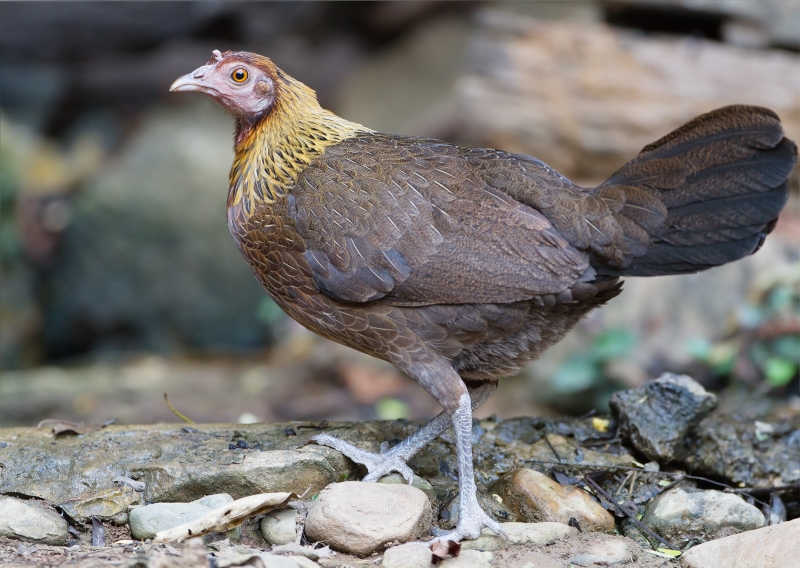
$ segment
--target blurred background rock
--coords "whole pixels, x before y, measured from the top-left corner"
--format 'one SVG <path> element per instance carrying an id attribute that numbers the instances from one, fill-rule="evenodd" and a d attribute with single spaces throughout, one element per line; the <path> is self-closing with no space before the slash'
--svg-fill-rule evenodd
<path id="1" fill-rule="evenodd" d="M 165 390 L 178 408 L 198 421 L 429 417 L 437 407 L 421 389 L 389 366 L 315 337 L 284 317 L 259 287 L 228 235 L 224 213 L 231 148 L 232 120 L 206 99 L 168 95 L 170 81 L 206 62 L 212 49 L 251 50 L 270 56 L 285 70 L 317 90 L 321 103 L 344 117 L 386 132 L 431 136 L 466 145 L 484 145 L 536 155 L 578 183 L 597 184 L 651 142 L 700 113 L 732 103 L 760 104 L 779 112 L 789 136 L 800 141 L 800 3 L 780 0 L 628 0 L 624 1 L 316 3 L 1 3 L 0 19 L 0 425 L 33 424 L 45 418 L 134 423 L 176 419 L 161 398 Z M 612 391 L 638 385 L 665 370 L 688 371 L 744 412 L 764 413 L 772 400 L 797 399 L 800 356 L 800 213 L 795 170 L 792 200 L 762 251 L 747 260 L 699 275 L 627 281 L 625 294 L 584 321 L 572 335 L 518 377 L 507 379 L 479 416 L 603 410 Z M 769 394 L 754 406 L 751 393 Z"/>

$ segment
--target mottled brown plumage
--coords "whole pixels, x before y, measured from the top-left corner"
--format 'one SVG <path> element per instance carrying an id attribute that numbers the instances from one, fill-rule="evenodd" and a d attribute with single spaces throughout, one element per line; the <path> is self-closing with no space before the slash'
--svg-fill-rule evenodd
<path id="1" fill-rule="evenodd" d="M 443 413 L 410 439 L 378 456 L 324 435 L 317 439 L 368 465 L 370 481 L 395 469 L 410 477 L 405 461 L 423 444 L 454 423 L 460 468 L 461 514 L 458 527 L 441 538 L 473 538 L 484 525 L 499 532 L 499 525 L 478 508 L 472 476 L 470 439 L 471 409 L 489 397 L 498 378 L 515 372 L 561 338 L 586 314 L 621 292 L 619 277 L 690 273 L 733 261 L 755 252 L 771 229 L 788 196 L 787 178 L 796 161 L 797 147 L 784 136 L 778 117 L 766 108 L 730 106 L 701 116 L 649 146 L 597 188 L 580 188 L 535 158 L 489 149 L 461 148 L 436 140 L 380 134 L 321 110 L 311 90 L 278 70 L 270 60 L 253 54 L 216 52 L 209 64 L 173 83 L 173 90 L 200 90 L 220 102 L 237 117 L 236 150 L 228 202 L 228 223 L 238 247 L 268 292 L 289 316 L 322 336 L 392 363 L 418 381 L 445 408 Z"/>

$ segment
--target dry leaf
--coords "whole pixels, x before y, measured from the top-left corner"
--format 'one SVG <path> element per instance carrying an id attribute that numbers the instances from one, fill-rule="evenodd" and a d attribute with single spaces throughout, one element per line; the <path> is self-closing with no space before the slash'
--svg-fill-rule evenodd
<path id="1" fill-rule="evenodd" d="M 263 493 L 242 498 L 212 510 L 201 517 L 187 523 L 157 533 L 153 542 L 158 543 L 176 541 L 180 542 L 188 538 L 200 536 L 213 532 L 225 532 L 239 525 L 250 517 L 284 507 L 288 501 L 298 497 L 293 493 Z"/>

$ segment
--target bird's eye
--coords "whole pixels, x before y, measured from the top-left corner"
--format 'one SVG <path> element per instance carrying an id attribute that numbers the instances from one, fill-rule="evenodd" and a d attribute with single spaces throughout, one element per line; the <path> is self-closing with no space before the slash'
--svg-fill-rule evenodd
<path id="1" fill-rule="evenodd" d="M 231 73 L 231 77 L 234 81 L 238 83 L 242 83 L 247 80 L 248 76 L 247 70 L 243 68 L 237 68 Z"/>

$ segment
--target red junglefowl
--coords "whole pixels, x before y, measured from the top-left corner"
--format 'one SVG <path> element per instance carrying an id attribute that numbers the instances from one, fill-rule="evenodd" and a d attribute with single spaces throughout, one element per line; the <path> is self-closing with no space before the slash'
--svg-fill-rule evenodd
<path id="1" fill-rule="evenodd" d="M 238 247 L 269 294 L 288 315 L 319 335 L 390 362 L 416 380 L 445 410 L 415 434 L 382 454 L 370 453 L 323 433 L 313 440 L 336 449 L 368 468 L 367 482 L 397 470 L 410 482 L 413 474 L 405 462 L 426 443 L 454 424 L 460 492 L 460 517 L 454 531 L 434 533 L 441 539 L 476 538 L 484 526 L 502 535 L 501 526 L 479 507 L 473 473 L 471 439 L 472 412 L 494 392 L 499 377 L 511 375 L 562 338 L 585 314 L 621 293 L 621 277 L 693 273 L 745 257 L 758 250 L 789 196 L 787 180 L 798 155 L 795 144 L 784 137 L 779 119 L 770 109 L 732 105 L 701 116 L 650 145 L 605 182 L 594 188 L 578 187 L 534 157 L 483 148 L 463 148 L 432 139 L 382 134 L 341 118 L 319 106 L 314 91 L 277 68 L 270 59 L 248 52 L 216 52 L 207 64 L 173 82 L 172 91 L 200 91 L 218 102 L 235 117 L 235 151 L 227 203 L 228 225 Z"/>

